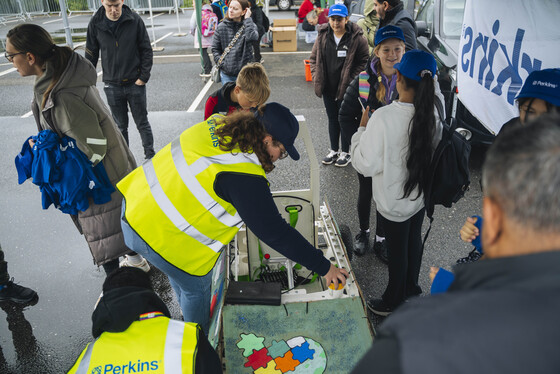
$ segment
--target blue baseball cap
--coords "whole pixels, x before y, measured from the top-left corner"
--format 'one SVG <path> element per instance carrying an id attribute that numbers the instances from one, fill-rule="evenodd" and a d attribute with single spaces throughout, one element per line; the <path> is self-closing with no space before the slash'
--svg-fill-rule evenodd
<path id="1" fill-rule="evenodd" d="M 348 11 L 347 7 L 343 4 L 334 4 L 329 8 L 328 17 L 334 16 L 347 17 L 348 15 Z"/>
<path id="2" fill-rule="evenodd" d="M 393 38 L 399 39 L 405 42 L 404 35 L 402 29 L 396 26 L 392 25 L 388 25 L 378 29 L 375 35 L 374 44 L 376 46 L 382 42 L 388 39 Z"/>
<path id="3" fill-rule="evenodd" d="M 560 106 L 560 69 L 557 68 L 553 69 L 544 69 L 530 73 L 523 85 L 516 99 L 523 98 L 539 98 L 556 106 Z"/>
<path id="4" fill-rule="evenodd" d="M 406 77 L 416 81 L 420 81 L 425 73 L 429 73 L 433 78 L 437 71 L 437 65 L 436 61 L 432 55 L 424 51 L 418 50 L 410 50 L 404 54 L 400 62 L 395 64 L 393 67 Z"/>
<path id="5" fill-rule="evenodd" d="M 276 140 L 282 143 L 288 153 L 293 160 L 298 160 L 300 156 L 294 145 L 294 143 L 299 131 L 299 123 L 298 121 L 288 108 L 278 103 L 273 102 L 265 104 L 261 109 L 254 112 L 254 116 L 263 124 L 267 132 Z"/>

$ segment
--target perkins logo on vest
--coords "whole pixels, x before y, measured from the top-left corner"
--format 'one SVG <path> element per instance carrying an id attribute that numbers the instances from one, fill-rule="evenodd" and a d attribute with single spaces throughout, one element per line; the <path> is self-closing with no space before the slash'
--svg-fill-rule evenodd
<path id="1" fill-rule="evenodd" d="M 137 363 L 132 363 L 130 360 L 128 364 L 120 365 L 116 365 L 108 364 L 103 367 L 99 366 L 92 369 L 91 374 L 120 374 L 139 373 L 153 371 L 158 370 L 159 366 L 159 361 L 154 360 L 150 362 L 146 361 L 142 362 L 139 359 Z"/>

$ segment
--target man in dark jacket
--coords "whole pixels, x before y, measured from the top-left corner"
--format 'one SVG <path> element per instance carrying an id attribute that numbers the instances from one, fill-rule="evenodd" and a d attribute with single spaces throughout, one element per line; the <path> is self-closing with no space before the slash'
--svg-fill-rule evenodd
<path id="1" fill-rule="evenodd" d="M 103 285 L 103 292 L 92 315 L 92 333 L 95 340 L 86 347 L 69 373 L 97 373 L 96 369 L 101 367 L 107 372 L 118 373 L 129 373 L 161 370 L 167 372 L 197 374 L 215 374 L 222 373 L 221 363 L 217 354 L 198 325 L 170 319 L 170 313 L 165 304 L 152 289 L 148 275 L 139 269 L 125 267 L 115 271 L 108 276 Z"/>
<path id="2" fill-rule="evenodd" d="M 124 0 L 102 0 L 102 6 L 92 17 L 88 25 L 85 57 L 96 67 L 101 49 L 104 88 L 113 117 L 128 145 L 128 105 L 141 137 L 146 159 L 152 158 L 154 154 L 152 130 L 147 115 L 146 84 L 148 82 L 153 62 L 153 52 L 146 28 L 141 18 L 124 4 Z"/>
<path id="3" fill-rule="evenodd" d="M 352 373 L 457 373 L 560 373 L 560 325 L 557 320 L 560 309 L 560 213 L 559 207 L 560 161 L 560 117 L 544 115 L 526 126 L 516 125 L 496 139 L 487 154 L 482 173 L 484 195 L 482 212 L 484 217 L 482 237 L 486 258 L 456 268 L 454 281 L 446 293 L 416 299 L 404 304 L 382 324 L 372 347 Z"/>
<path id="4" fill-rule="evenodd" d="M 379 28 L 388 25 L 393 25 L 399 27 L 403 31 L 405 39 L 405 47 L 406 51 L 417 48 L 417 43 L 416 39 L 417 35 L 417 30 L 416 25 L 409 11 L 405 10 L 403 2 L 400 0 L 374 0 L 374 6 L 378 16 L 380 19 Z"/>

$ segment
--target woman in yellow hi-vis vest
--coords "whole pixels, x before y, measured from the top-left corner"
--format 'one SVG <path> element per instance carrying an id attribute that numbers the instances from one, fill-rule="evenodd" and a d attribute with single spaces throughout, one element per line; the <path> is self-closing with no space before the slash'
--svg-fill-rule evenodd
<path id="1" fill-rule="evenodd" d="M 218 355 L 206 338 L 199 325 L 171 319 L 169 311 L 165 304 L 152 289 L 149 276 L 140 269 L 123 267 L 110 274 L 103 284 L 103 292 L 92 315 L 92 331 L 95 341 L 87 345 L 67 374 L 82 374 L 105 373 L 119 374 L 136 373 L 150 373 L 217 374 L 222 373 L 222 366 Z"/>
<path id="2" fill-rule="evenodd" d="M 275 162 L 290 155 L 294 160 L 300 159 L 294 144 L 300 125 L 289 109 L 277 103 L 269 103 L 256 112 L 239 112 L 226 117 L 215 115 L 185 131 L 181 135 L 121 181 L 117 186 L 124 196 L 122 225 L 127 246 L 141 254 L 167 275 L 178 297 L 185 321 L 199 323 L 208 334 L 210 309 L 210 293 L 212 270 L 224 246 L 230 242 L 244 222 L 265 243 L 287 257 L 324 276 L 328 284 L 346 281 L 347 270 L 337 268 L 281 217 L 273 200 L 265 174 L 273 170 Z"/>

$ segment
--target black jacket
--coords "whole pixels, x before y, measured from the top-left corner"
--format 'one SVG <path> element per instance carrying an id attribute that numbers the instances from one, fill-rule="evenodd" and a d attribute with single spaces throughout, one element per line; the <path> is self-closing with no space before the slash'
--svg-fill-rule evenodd
<path id="1" fill-rule="evenodd" d="M 560 251 L 555 251 L 529 255 L 482 260 L 457 267 L 455 271 L 456 277 L 447 293 L 418 298 L 404 304 L 381 325 L 373 345 L 352 373 L 409 373 L 428 374 L 497 373 L 520 374 L 528 373 L 551 374 L 560 373 L 560 324 L 558 318 L 560 311 L 560 273 L 557 268 L 560 261 Z"/>
<path id="2" fill-rule="evenodd" d="M 85 57 L 96 67 L 99 56 L 101 50 L 103 75 L 103 82 L 118 84 L 131 84 L 140 78 L 143 82 L 148 83 L 153 62 L 153 52 L 146 28 L 142 19 L 127 6 L 123 4 L 122 14 L 113 35 L 107 24 L 105 10 L 103 6 L 94 14 L 88 25 Z"/>
<path id="3" fill-rule="evenodd" d="M 362 107 L 358 101 L 359 97 L 359 74 L 352 81 L 349 85 L 344 95 L 339 112 L 339 122 L 345 129 L 352 130 L 350 136 L 356 132 L 359 125 L 362 113 Z M 364 107 L 369 106 L 371 110 L 376 110 L 385 105 L 377 99 L 376 94 L 378 88 L 380 84 L 377 77 L 377 73 L 372 70 L 371 65 L 371 60 L 368 60 L 365 70 L 369 76 L 368 82 L 369 84 L 369 93 L 367 101 Z M 395 88 L 391 96 L 391 101 L 395 100 L 398 97 L 398 93 Z"/>
<path id="4" fill-rule="evenodd" d="M 117 333 L 126 331 L 133 322 L 138 320 L 141 314 L 158 311 L 170 318 L 170 314 L 167 307 L 155 292 L 141 287 L 121 287 L 107 291 L 100 300 L 92 316 L 93 325 L 92 332 L 95 338 L 99 337 L 102 333 L 107 332 Z M 195 374 L 207 374 L 222 373 L 222 368 L 217 353 L 211 346 L 201 329 L 199 329 L 198 343 L 195 364 Z"/>
<path id="5" fill-rule="evenodd" d="M 393 8 L 386 12 L 385 17 L 380 21 L 379 28 L 388 25 L 393 25 L 399 27 L 403 32 L 405 40 L 405 47 L 406 51 L 417 48 L 417 30 L 416 25 L 409 12 L 405 10 L 402 0 L 397 6 Z"/>

